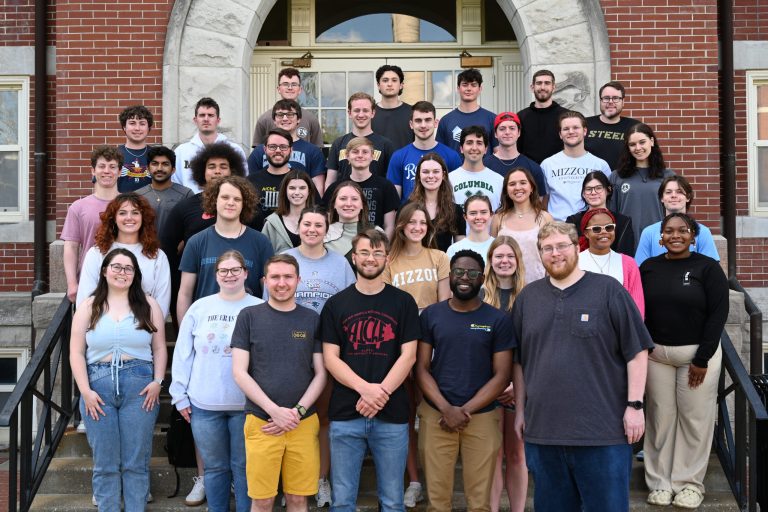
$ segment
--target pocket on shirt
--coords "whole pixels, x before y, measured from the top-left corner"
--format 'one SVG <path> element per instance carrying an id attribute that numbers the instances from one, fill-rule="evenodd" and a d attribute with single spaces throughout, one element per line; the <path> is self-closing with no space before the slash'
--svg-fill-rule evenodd
<path id="1" fill-rule="evenodd" d="M 594 309 L 580 308 L 575 308 L 571 314 L 570 329 L 570 334 L 578 338 L 587 338 L 595 336 L 597 331 L 597 324 L 600 319 L 599 311 Z"/>

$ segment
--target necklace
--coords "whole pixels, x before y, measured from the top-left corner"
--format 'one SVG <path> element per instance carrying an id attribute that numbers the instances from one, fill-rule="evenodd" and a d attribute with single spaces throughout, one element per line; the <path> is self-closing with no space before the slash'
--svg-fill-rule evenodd
<path id="1" fill-rule="evenodd" d="M 155 191 L 153 187 L 150 184 L 149 190 L 151 190 L 155 198 L 157 203 L 159 203 L 161 202 L 161 198 L 159 194 Z"/>
<path id="2" fill-rule="evenodd" d="M 503 159 L 497 155 L 494 155 L 506 166 L 513 166 L 519 158 L 520 154 L 518 154 L 514 159 L 508 160 Z"/>
<path id="3" fill-rule="evenodd" d="M 519 213 L 515 211 L 515 215 L 516 214 L 518 218 L 523 218 L 523 216 L 533 211 L 533 208 L 531 208 L 527 210 L 527 211 Z"/>
<path id="4" fill-rule="evenodd" d="M 127 152 L 135 158 L 140 158 L 142 157 L 146 154 L 148 150 L 148 146 L 145 146 L 143 151 L 141 153 L 137 154 L 134 153 L 127 148 L 127 146 L 123 146 Z"/>
<path id="5" fill-rule="evenodd" d="M 608 257 L 606 263 L 602 267 L 594 256 L 591 251 L 587 250 L 590 257 L 599 270 L 601 274 L 605 274 L 610 272 L 611 256 L 611 252 L 608 253 Z"/>

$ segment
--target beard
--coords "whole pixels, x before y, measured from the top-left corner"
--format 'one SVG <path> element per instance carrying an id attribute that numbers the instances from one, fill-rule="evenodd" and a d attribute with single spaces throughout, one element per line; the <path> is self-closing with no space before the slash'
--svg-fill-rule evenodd
<path id="1" fill-rule="evenodd" d="M 462 291 L 458 289 L 459 283 L 451 281 L 449 284 L 454 297 L 458 299 L 463 301 L 470 300 L 474 298 L 478 295 L 482 285 L 476 282 L 470 283 L 470 289 L 466 291 Z"/>
<path id="2" fill-rule="evenodd" d="M 572 254 L 564 259 L 564 265 L 556 267 L 552 262 L 542 263 L 549 276 L 557 280 L 561 280 L 567 277 L 574 272 L 574 271 L 578 266 L 578 255 Z"/>
<path id="3" fill-rule="evenodd" d="M 271 157 L 267 154 L 266 157 L 267 160 L 269 165 L 275 168 L 281 168 L 289 164 L 289 156 L 285 156 L 283 161 L 281 162 L 277 162 Z"/>
<path id="4" fill-rule="evenodd" d="M 369 280 L 373 280 L 377 278 L 385 271 L 386 265 L 382 265 L 374 268 L 368 267 L 363 267 L 362 265 L 355 262 L 355 270 L 358 275 L 363 277 Z"/>

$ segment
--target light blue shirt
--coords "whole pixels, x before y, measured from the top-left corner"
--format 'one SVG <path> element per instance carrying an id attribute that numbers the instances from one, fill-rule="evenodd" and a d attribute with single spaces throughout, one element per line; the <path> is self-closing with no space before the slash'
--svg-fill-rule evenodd
<path id="1" fill-rule="evenodd" d="M 659 243 L 661 232 L 661 222 L 657 222 L 646 227 L 641 234 L 635 257 L 638 267 L 647 259 L 667 252 L 666 248 Z M 699 222 L 699 227 L 700 231 L 691 248 L 691 252 L 696 252 L 720 261 L 719 254 L 716 247 L 710 229 Z"/>

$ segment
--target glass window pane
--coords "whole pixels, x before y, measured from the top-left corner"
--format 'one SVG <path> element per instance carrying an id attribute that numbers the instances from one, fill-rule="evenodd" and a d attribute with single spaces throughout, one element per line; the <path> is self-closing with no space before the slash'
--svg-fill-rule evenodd
<path id="1" fill-rule="evenodd" d="M 18 144 L 19 135 L 18 132 L 19 106 L 19 90 L 0 90 L 0 145 L 13 145 Z"/>
<path id="2" fill-rule="evenodd" d="M 320 104 L 323 108 L 334 107 L 339 107 L 346 108 L 347 97 L 345 88 L 343 86 L 345 83 L 345 73 L 341 72 L 336 72 L 332 73 L 321 73 Z"/>
<path id="3" fill-rule="evenodd" d="M 306 72 L 301 74 L 302 91 L 299 96 L 298 101 L 302 107 L 318 107 L 318 73 L 314 72 Z"/>
<path id="4" fill-rule="evenodd" d="M 358 92 L 363 92 L 373 96 L 374 89 L 373 89 L 375 80 L 373 72 L 348 72 L 348 87 L 349 95 Z"/>
<path id="5" fill-rule="evenodd" d="M 321 124 L 324 134 L 324 141 L 326 144 L 330 144 L 337 138 L 347 133 L 346 125 L 347 117 L 347 111 L 344 109 L 336 109 L 332 110 L 323 110 L 321 113 Z"/>
<path id="6" fill-rule="evenodd" d="M 452 71 L 433 71 L 428 73 L 429 81 L 427 85 L 427 91 L 428 101 L 430 101 L 437 107 L 447 108 L 455 106 L 453 98 L 453 92 L 455 88 Z"/>
<path id="7" fill-rule="evenodd" d="M 0 385 L 15 385 L 17 382 L 17 358 L 5 357 L 0 359 Z"/>
<path id="8" fill-rule="evenodd" d="M 758 207 L 768 207 L 768 147 L 760 147 L 757 149 L 758 155 L 757 179 L 758 193 Z"/>
<path id="9" fill-rule="evenodd" d="M 758 140 L 768 140 L 768 84 L 757 86 L 757 105 L 758 127 Z"/>
<path id="10" fill-rule="evenodd" d="M 19 212 L 19 199 L 18 195 L 19 185 L 19 156 L 18 152 L 0 152 L 0 212 Z"/>

